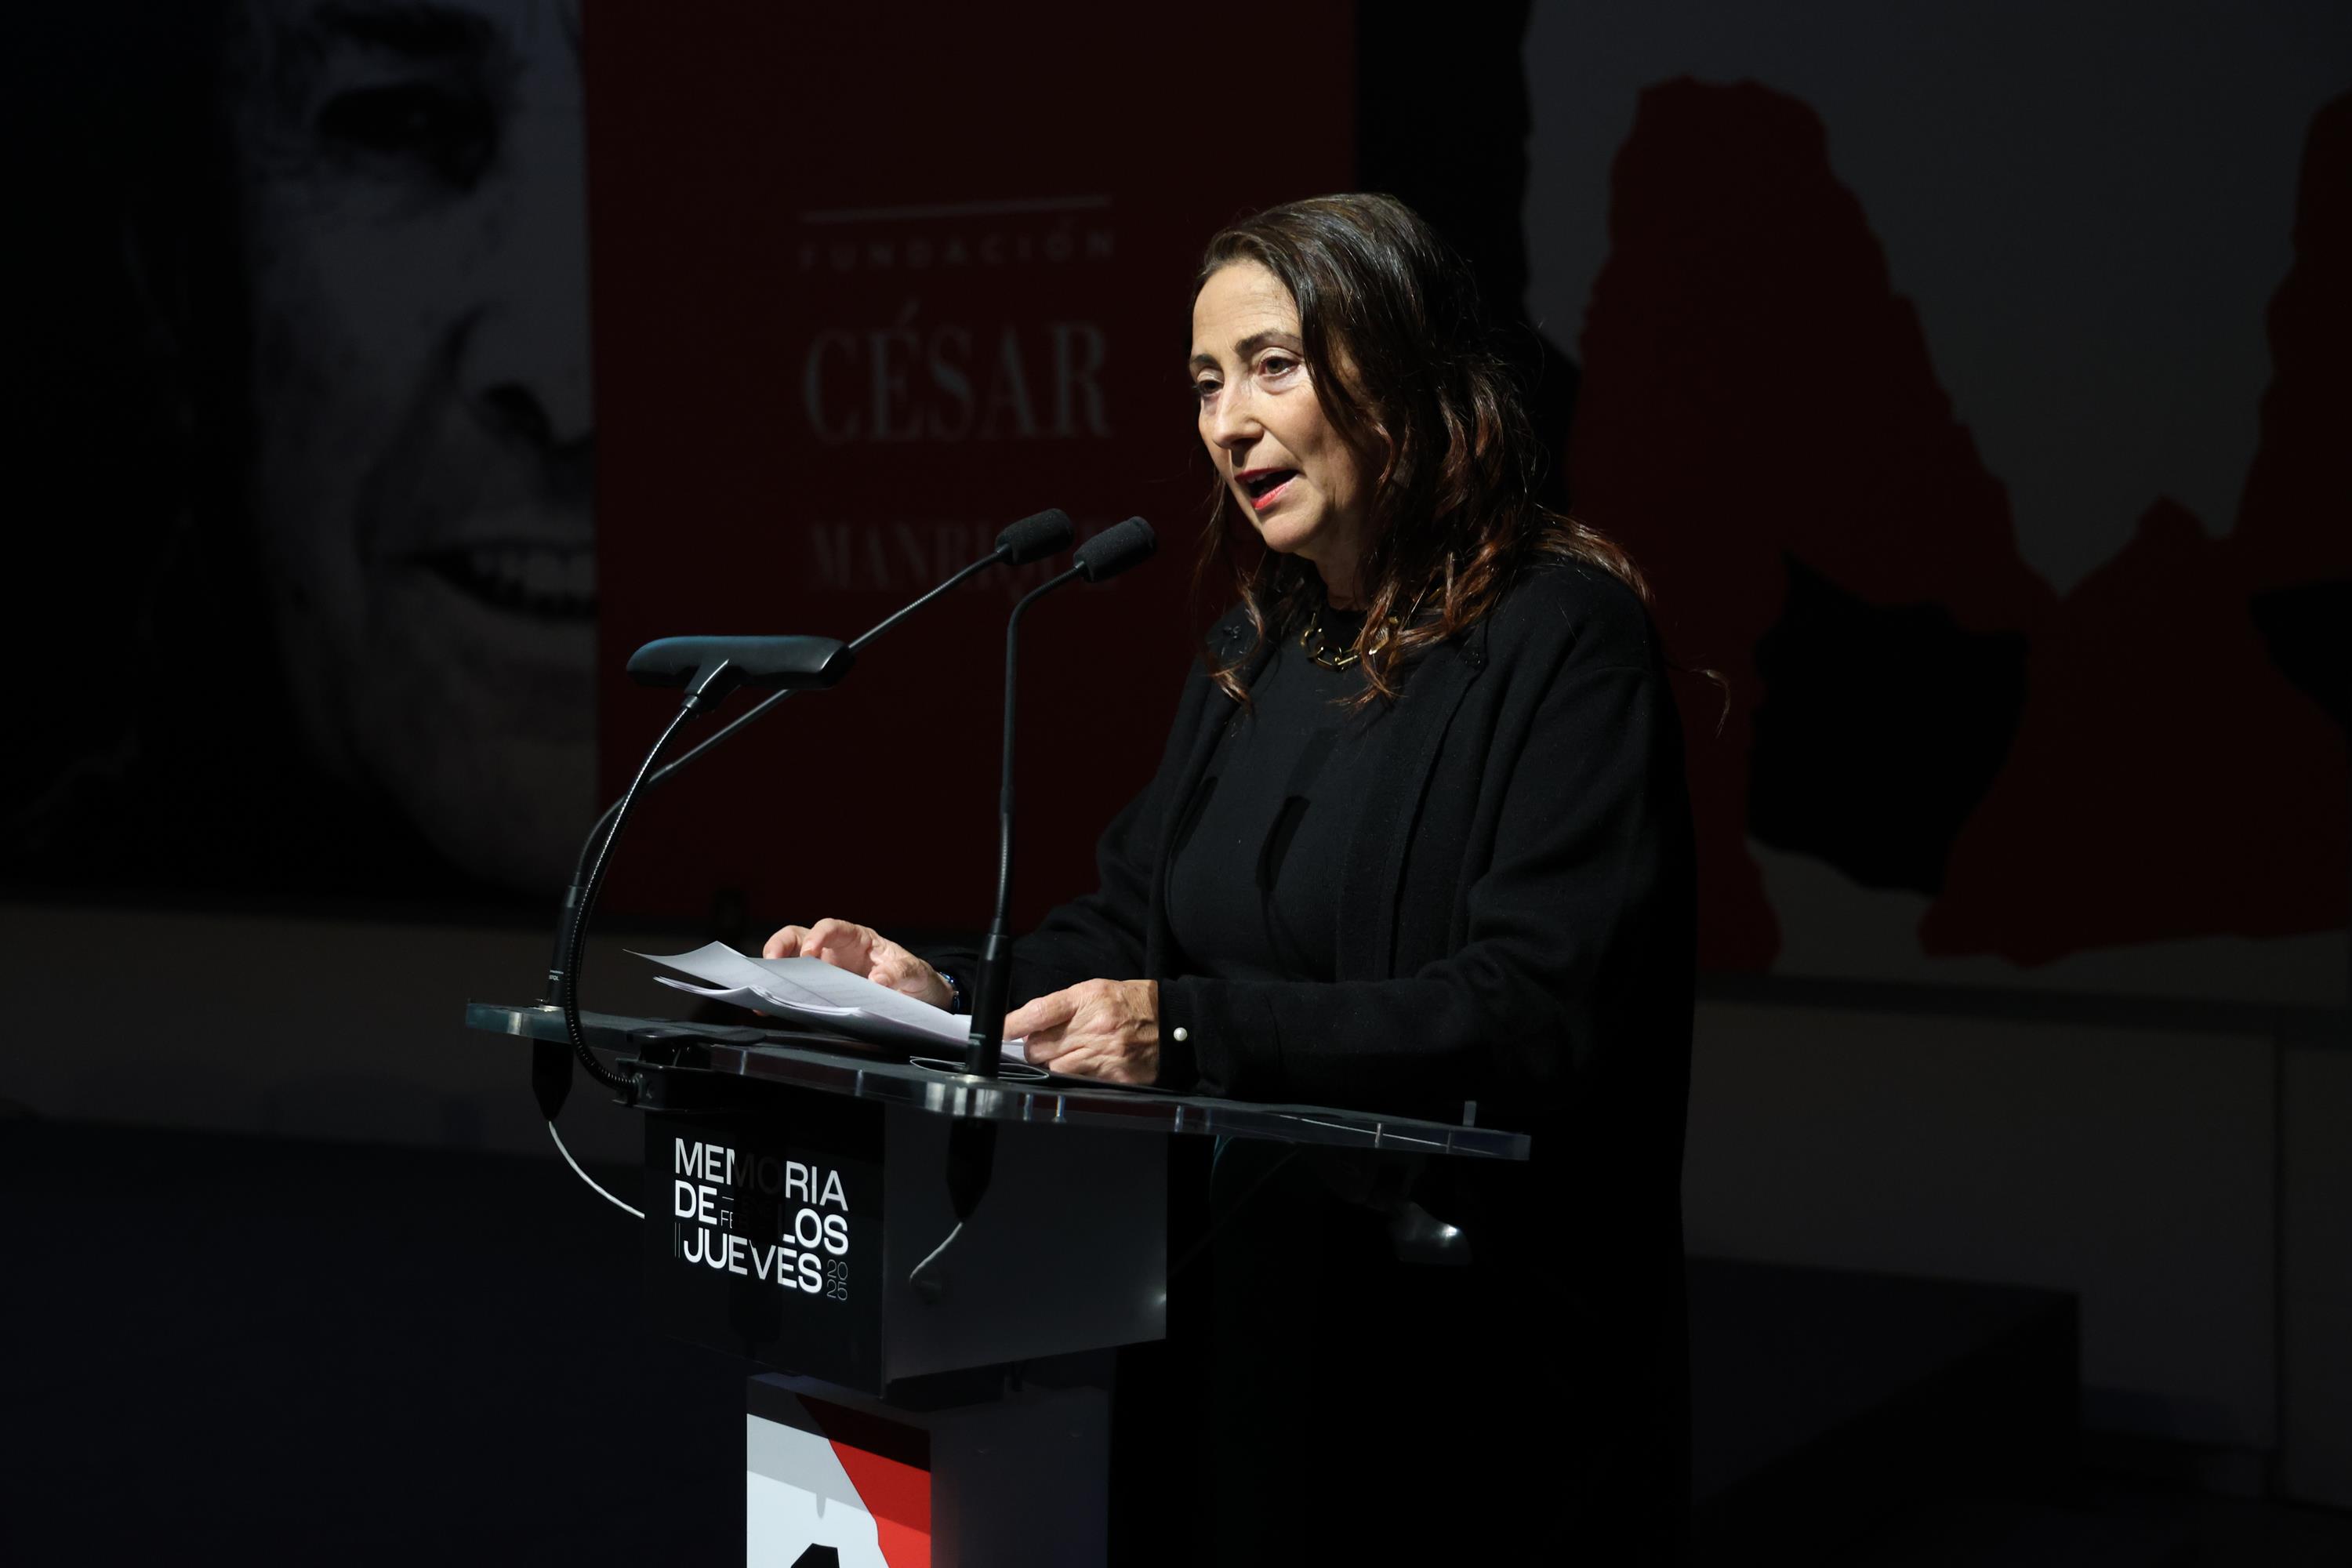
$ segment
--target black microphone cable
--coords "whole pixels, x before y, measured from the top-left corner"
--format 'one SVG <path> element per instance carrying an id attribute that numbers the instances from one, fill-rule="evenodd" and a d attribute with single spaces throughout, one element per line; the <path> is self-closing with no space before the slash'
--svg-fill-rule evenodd
<path id="1" fill-rule="evenodd" d="M 574 899 L 567 901 L 566 942 L 560 973 L 566 977 L 577 975 L 593 903 L 610 863 L 610 854 L 619 831 L 659 759 L 681 726 L 699 710 L 698 692 L 683 702 L 641 763 L 634 779 L 612 812 L 610 829 L 600 835 L 593 865 Z M 577 985 L 567 984 L 562 986 L 561 1003 L 567 1033 L 578 1060 L 593 1079 L 635 1101 L 636 1083 L 607 1070 L 595 1058 L 585 1038 L 580 1017 Z"/>

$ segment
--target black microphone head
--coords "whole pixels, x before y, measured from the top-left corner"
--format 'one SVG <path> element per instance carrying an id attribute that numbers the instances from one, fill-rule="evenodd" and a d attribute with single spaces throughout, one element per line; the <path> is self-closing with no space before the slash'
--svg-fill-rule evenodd
<path id="1" fill-rule="evenodd" d="M 1158 545 L 1153 529 L 1139 516 L 1127 519 L 1087 541 L 1074 552 L 1074 567 L 1088 583 L 1099 583 L 1114 577 L 1150 558 Z"/>
<path id="2" fill-rule="evenodd" d="M 1024 565 L 1067 549 L 1075 536 L 1075 528 L 1069 517 L 1059 509 L 1048 509 L 1008 525 L 996 538 L 996 553 L 1008 564 Z"/>
<path id="3" fill-rule="evenodd" d="M 751 636 L 744 637 L 673 637 L 640 647 L 628 661 L 628 672 L 641 683 L 658 686 L 694 686 L 722 663 L 728 668 L 724 682 L 730 687 L 745 684 L 795 689 L 828 687 L 840 680 L 854 661 L 854 655 L 837 639 L 803 636 Z"/>

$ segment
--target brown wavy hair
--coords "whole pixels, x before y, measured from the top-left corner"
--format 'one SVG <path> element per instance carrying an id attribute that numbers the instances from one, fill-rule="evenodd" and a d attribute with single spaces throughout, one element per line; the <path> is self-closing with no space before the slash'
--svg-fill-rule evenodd
<path id="1" fill-rule="evenodd" d="M 1649 602 L 1648 585 L 1626 552 L 1593 527 L 1546 507 L 1538 497 L 1544 461 L 1515 375 L 1494 346 L 1469 269 L 1423 219 L 1391 195 L 1347 193 L 1277 205 L 1222 230 L 1207 245 L 1193 297 L 1217 270 L 1241 261 L 1261 263 L 1286 288 L 1297 310 L 1304 358 L 1321 409 L 1344 441 L 1377 471 L 1367 550 L 1358 573 L 1365 627 L 1357 641 L 1368 686 L 1361 701 L 1393 698 L 1402 670 L 1418 653 L 1459 635 L 1492 611 L 1515 572 L 1543 557 L 1584 562 L 1612 574 Z M 1313 574 L 1301 562 L 1265 550 L 1220 475 L 1195 575 L 1202 587 L 1229 573 L 1255 636 L 1251 647 L 1227 663 L 1211 649 L 1213 677 L 1236 701 L 1248 701 L 1239 676 L 1267 641 L 1300 626 L 1318 600 Z"/>

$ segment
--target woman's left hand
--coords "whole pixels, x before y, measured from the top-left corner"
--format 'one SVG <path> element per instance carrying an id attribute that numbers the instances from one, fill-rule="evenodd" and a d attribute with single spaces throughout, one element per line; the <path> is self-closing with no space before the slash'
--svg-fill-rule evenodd
<path id="1" fill-rule="evenodd" d="M 1003 1035 L 1007 1039 L 1025 1037 L 1025 1059 L 1055 1072 L 1146 1086 L 1155 1079 L 1160 1059 L 1157 982 L 1096 979 L 1034 999 L 1006 1016 Z"/>

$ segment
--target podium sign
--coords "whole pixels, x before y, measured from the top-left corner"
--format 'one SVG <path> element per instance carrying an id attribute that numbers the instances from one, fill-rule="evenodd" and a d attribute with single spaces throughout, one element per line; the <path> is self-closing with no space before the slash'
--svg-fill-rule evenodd
<path id="1" fill-rule="evenodd" d="M 646 1227 L 647 1302 L 656 1326 L 680 1338 L 855 1388 L 879 1388 L 883 1375 L 884 1190 L 881 1107 L 811 1098 L 786 1117 L 648 1115 L 646 1127 L 649 1209 Z"/>

